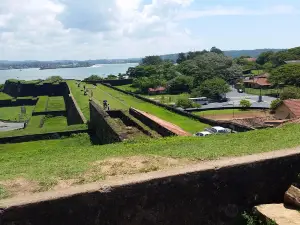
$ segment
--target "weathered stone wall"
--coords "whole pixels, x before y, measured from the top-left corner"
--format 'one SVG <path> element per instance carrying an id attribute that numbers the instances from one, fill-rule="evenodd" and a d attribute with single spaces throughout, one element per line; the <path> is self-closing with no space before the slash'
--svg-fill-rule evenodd
<path id="1" fill-rule="evenodd" d="M 36 105 L 36 104 L 38 100 L 37 98 L 33 98 L 31 99 L 21 99 L 5 100 L 0 100 L 0 107 L 8 107 L 28 105 Z"/>
<path id="2" fill-rule="evenodd" d="M 107 183 L 88 185 L 63 191 L 40 194 L 31 198 L 25 198 L 0 201 L 0 225 L 20 224 L 41 225 L 55 225 L 59 224 L 70 225 L 189 225 L 241 224 L 236 221 L 245 210 L 250 210 L 254 205 L 282 202 L 284 193 L 292 182 L 294 182 L 300 170 L 300 153 L 294 150 L 287 153 L 269 153 L 258 156 L 249 156 L 203 164 L 164 172 L 154 172 L 149 174 L 134 176 L 123 181 L 118 180 Z"/>
<path id="3" fill-rule="evenodd" d="M 65 92 L 65 82 L 62 82 L 58 84 L 47 83 L 43 84 L 27 84 L 19 83 L 8 81 L 6 81 L 3 92 L 14 97 L 35 96 L 41 96 L 45 95 L 52 96 L 63 96 Z"/>
<path id="4" fill-rule="evenodd" d="M 122 140 L 118 133 L 118 129 L 113 122 L 108 114 L 100 107 L 99 103 L 97 103 L 93 100 L 91 100 L 89 104 L 90 110 L 90 115 L 89 128 L 95 131 L 96 135 L 102 144 L 108 144 L 117 142 L 121 142 Z"/>
<path id="5" fill-rule="evenodd" d="M 146 135 L 152 137 L 152 134 L 132 119 L 122 111 L 120 110 L 112 110 L 107 112 L 111 118 L 117 118 L 121 119 L 121 120 L 126 126 L 135 127 Z"/>
<path id="6" fill-rule="evenodd" d="M 64 96 L 66 106 L 67 114 L 66 112 L 67 116 L 68 125 L 81 124 L 87 123 L 87 121 L 81 110 L 72 94 L 73 93 L 71 93 L 66 96 Z"/>
<path id="7" fill-rule="evenodd" d="M 173 136 L 177 136 L 177 135 L 168 129 L 162 126 L 156 122 L 145 116 L 139 112 L 132 108 L 130 108 L 129 111 L 130 114 L 134 117 L 139 120 L 146 125 L 157 132 L 159 134 L 164 137 Z"/>
<path id="8" fill-rule="evenodd" d="M 112 86 L 119 86 L 131 84 L 133 83 L 133 79 L 117 79 L 115 80 L 105 80 L 93 81 L 89 81 L 86 83 L 95 84 L 102 83 L 111 85 Z"/>

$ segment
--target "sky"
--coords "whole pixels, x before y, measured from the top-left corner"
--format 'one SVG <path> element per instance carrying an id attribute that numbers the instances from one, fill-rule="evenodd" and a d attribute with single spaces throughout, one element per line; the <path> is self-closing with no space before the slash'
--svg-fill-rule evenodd
<path id="1" fill-rule="evenodd" d="M 223 50 L 255 49 L 264 48 L 288 48 L 300 46 L 300 0 L 159 0 L 0 0 L 0 60 L 50 60 L 73 59 L 81 60 L 92 59 L 119 58 L 130 58 L 207 49 L 215 46 Z"/>

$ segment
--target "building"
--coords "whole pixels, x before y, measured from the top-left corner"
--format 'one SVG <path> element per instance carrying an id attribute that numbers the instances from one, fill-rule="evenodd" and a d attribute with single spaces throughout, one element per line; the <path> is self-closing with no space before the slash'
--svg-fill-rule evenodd
<path id="1" fill-rule="evenodd" d="M 245 87 L 248 88 L 255 88 L 257 89 L 264 88 L 262 89 L 269 88 L 273 85 L 268 81 L 268 74 L 266 74 L 262 75 L 256 76 L 252 78 L 246 79 L 243 82 Z"/>
<path id="2" fill-rule="evenodd" d="M 300 99 L 288 99 L 288 100 L 281 101 L 283 102 L 276 108 L 275 113 L 276 120 L 277 119 L 283 120 L 287 119 L 291 119 L 300 118 Z"/>
<path id="3" fill-rule="evenodd" d="M 149 88 L 148 90 L 148 94 L 152 95 L 157 94 L 162 94 L 166 92 L 166 88 L 164 87 L 159 87 L 155 88 Z"/>
<path id="4" fill-rule="evenodd" d="M 285 61 L 286 64 L 300 64 L 300 60 L 288 60 L 290 61 Z"/>

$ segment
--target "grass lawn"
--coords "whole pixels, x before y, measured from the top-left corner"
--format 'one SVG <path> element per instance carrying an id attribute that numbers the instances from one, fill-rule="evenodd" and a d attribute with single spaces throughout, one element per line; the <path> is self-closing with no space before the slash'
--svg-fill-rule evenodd
<path id="1" fill-rule="evenodd" d="M 48 101 L 48 96 L 40 96 L 38 101 L 35 107 L 34 112 L 45 112 L 46 110 L 47 105 Z"/>
<path id="2" fill-rule="evenodd" d="M 234 113 L 235 115 L 242 114 L 248 114 L 250 112 L 255 112 L 258 110 L 248 110 L 244 111 L 246 110 L 236 109 L 226 109 L 222 110 L 212 110 L 196 112 L 193 112 L 193 114 L 201 116 L 205 116 L 218 115 L 229 115 Z"/>
<path id="3" fill-rule="evenodd" d="M 34 106 L 25 106 L 26 111 L 26 115 L 22 118 L 20 118 L 21 110 L 21 106 L 17 106 L 15 107 L 1 107 L 0 110 L 0 120 L 3 119 L 1 120 L 19 121 L 25 121 L 25 120 L 30 118 L 32 114 L 32 112 L 34 108 Z"/>
<path id="4" fill-rule="evenodd" d="M 39 128 L 41 120 L 43 119 L 44 115 L 39 115 L 41 116 L 33 116 L 31 117 L 27 126 L 26 129 Z"/>
<path id="5" fill-rule="evenodd" d="M 251 70 L 251 73 L 255 75 L 259 75 L 264 73 L 264 70 Z"/>
<path id="6" fill-rule="evenodd" d="M 35 121 L 30 124 L 30 122 L 29 121 L 29 126 L 26 128 L 21 130 L 17 130 L 4 132 L 0 132 L 0 138 L 3 137 L 8 137 L 26 135 L 37 134 L 48 133 L 52 133 L 66 131 L 80 130 L 84 130 L 87 129 L 87 125 L 85 124 L 74 125 L 63 127 L 61 125 L 46 127 L 40 128 L 38 127 L 39 123 L 38 124 L 39 119 L 36 117 L 35 116 Z"/>
<path id="7" fill-rule="evenodd" d="M 89 97 L 88 95 L 84 95 L 83 86 L 85 85 L 87 89 L 88 88 L 92 88 L 95 86 L 86 84 L 81 84 L 80 88 L 76 85 L 76 81 L 74 80 L 68 80 L 67 83 L 74 97 L 86 119 L 89 120 L 90 116 L 89 105 Z M 90 89 L 93 90 L 94 92 L 94 89 Z"/>
<path id="8" fill-rule="evenodd" d="M 54 140 L 13 144 L 4 144 L 0 145 L 0 162 L 1 166 L 0 175 L 0 181 L 24 178 L 32 181 L 36 181 L 47 187 L 55 185 L 57 181 L 67 179 L 75 179 L 83 176 L 95 166 L 95 162 L 113 157 L 142 156 L 158 156 L 189 159 L 196 160 L 210 160 L 219 158 L 245 155 L 271 151 L 295 147 L 300 145 L 299 132 L 300 134 L 300 124 L 291 124 L 280 128 L 257 130 L 244 133 L 211 136 L 203 138 L 193 137 L 173 137 L 162 139 L 147 139 L 142 141 L 118 143 L 110 145 L 90 146 L 88 135 L 80 135 L 70 139 Z M 101 170 L 97 169 L 93 175 L 93 181 L 103 178 Z M 85 180 L 82 182 L 90 182 L 90 180 Z"/>
<path id="9" fill-rule="evenodd" d="M 201 123 L 197 121 L 184 116 L 179 115 L 175 113 L 169 111 L 163 108 L 150 103 L 148 103 L 133 97 L 112 89 L 103 85 L 98 85 L 97 88 L 102 92 L 97 91 L 101 95 L 94 95 L 94 99 L 95 98 L 101 101 L 106 98 L 112 109 L 127 109 L 130 107 L 136 108 L 154 115 L 164 120 L 168 121 L 177 125 L 183 129 L 189 132 L 194 133 L 202 130 L 209 126 L 209 125 Z"/>
<path id="10" fill-rule="evenodd" d="M 43 128 L 46 127 L 44 128 L 55 127 L 64 127 L 68 126 L 67 122 L 67 118 L 64 116 L 48 117 L 46 116 L 45 122 L 44 123 Z"/>
<path id="11" fill-rule="evenodd" d="M 135 92 L 139 90 L 139 89 L 132 86 L 132 84 L 128 84 L 128 85 L 117 86 L 117 88 L 118 88 L 125 91 L 131 92 Z"/>
<path id="12" fill-rule="evenodd" d="M 55 97 L 49 97 L 48 105 L 47 110 L 48 111 L 65 111 L 66 109 L 64 100 L 63 96 L 57 96 Z"/>
<path id="13" fill-rule="evenodd" d="M 182 93 L 184 94 L 170 95 L 169 94 L 163 95 L 143 95 L 144 97 L 154 100 L 156 100 L 164 104 L 176 103 L 179 98 L 189 98 L 190 96 L 190 94 L 186 93 Z"/>
<path id="14" fill-rule="evenodd" d="M 262 89 L 261 91 L 262 95 L 276 95 L 278 93 L 280 94 L 282 90 L 280 89 Z M 260 95 L 260 89 L 249 88 L 245 88 L 245 93 L 250 94 L 256 95 Z"/>
<path id="15" fill-rule="evenodd" d="M 0 100 L 12 100 L 10 99 L 14 98 L 9 95 L 3 92 L 0 92 Z"/>

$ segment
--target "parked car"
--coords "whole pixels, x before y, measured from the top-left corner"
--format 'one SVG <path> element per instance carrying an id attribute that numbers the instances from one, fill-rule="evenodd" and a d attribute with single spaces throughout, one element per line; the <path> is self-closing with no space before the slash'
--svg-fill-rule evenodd
<path id="1" fill-rule="evenodd" d="M 204 130 L 213 134 L 223 134 L 230 133 L 230 130 L 219 126 L 214 126 L 216 127 L 207 128 Z"/>
<path id="2" fill-rule="evenodd" d="M 238 89 L 238 93 L 243 93 L 244 92 L 243 89 Z"/>
<path id="3" fill-rule="evenodd" d="M 189 98 L 189 100 L 190 100 L 201 105 L 205 105 L 209 104 L 209 102 L 208 98 L 204 97 L 200 97 L 196 98 Z"/>
<path id="4" fill-rule="evenodd" d="M 199 132 L 193 135 L 199 137 L 203 137 L 213 134 L 207 131 L 202 131 L 204 132 Z"/>

